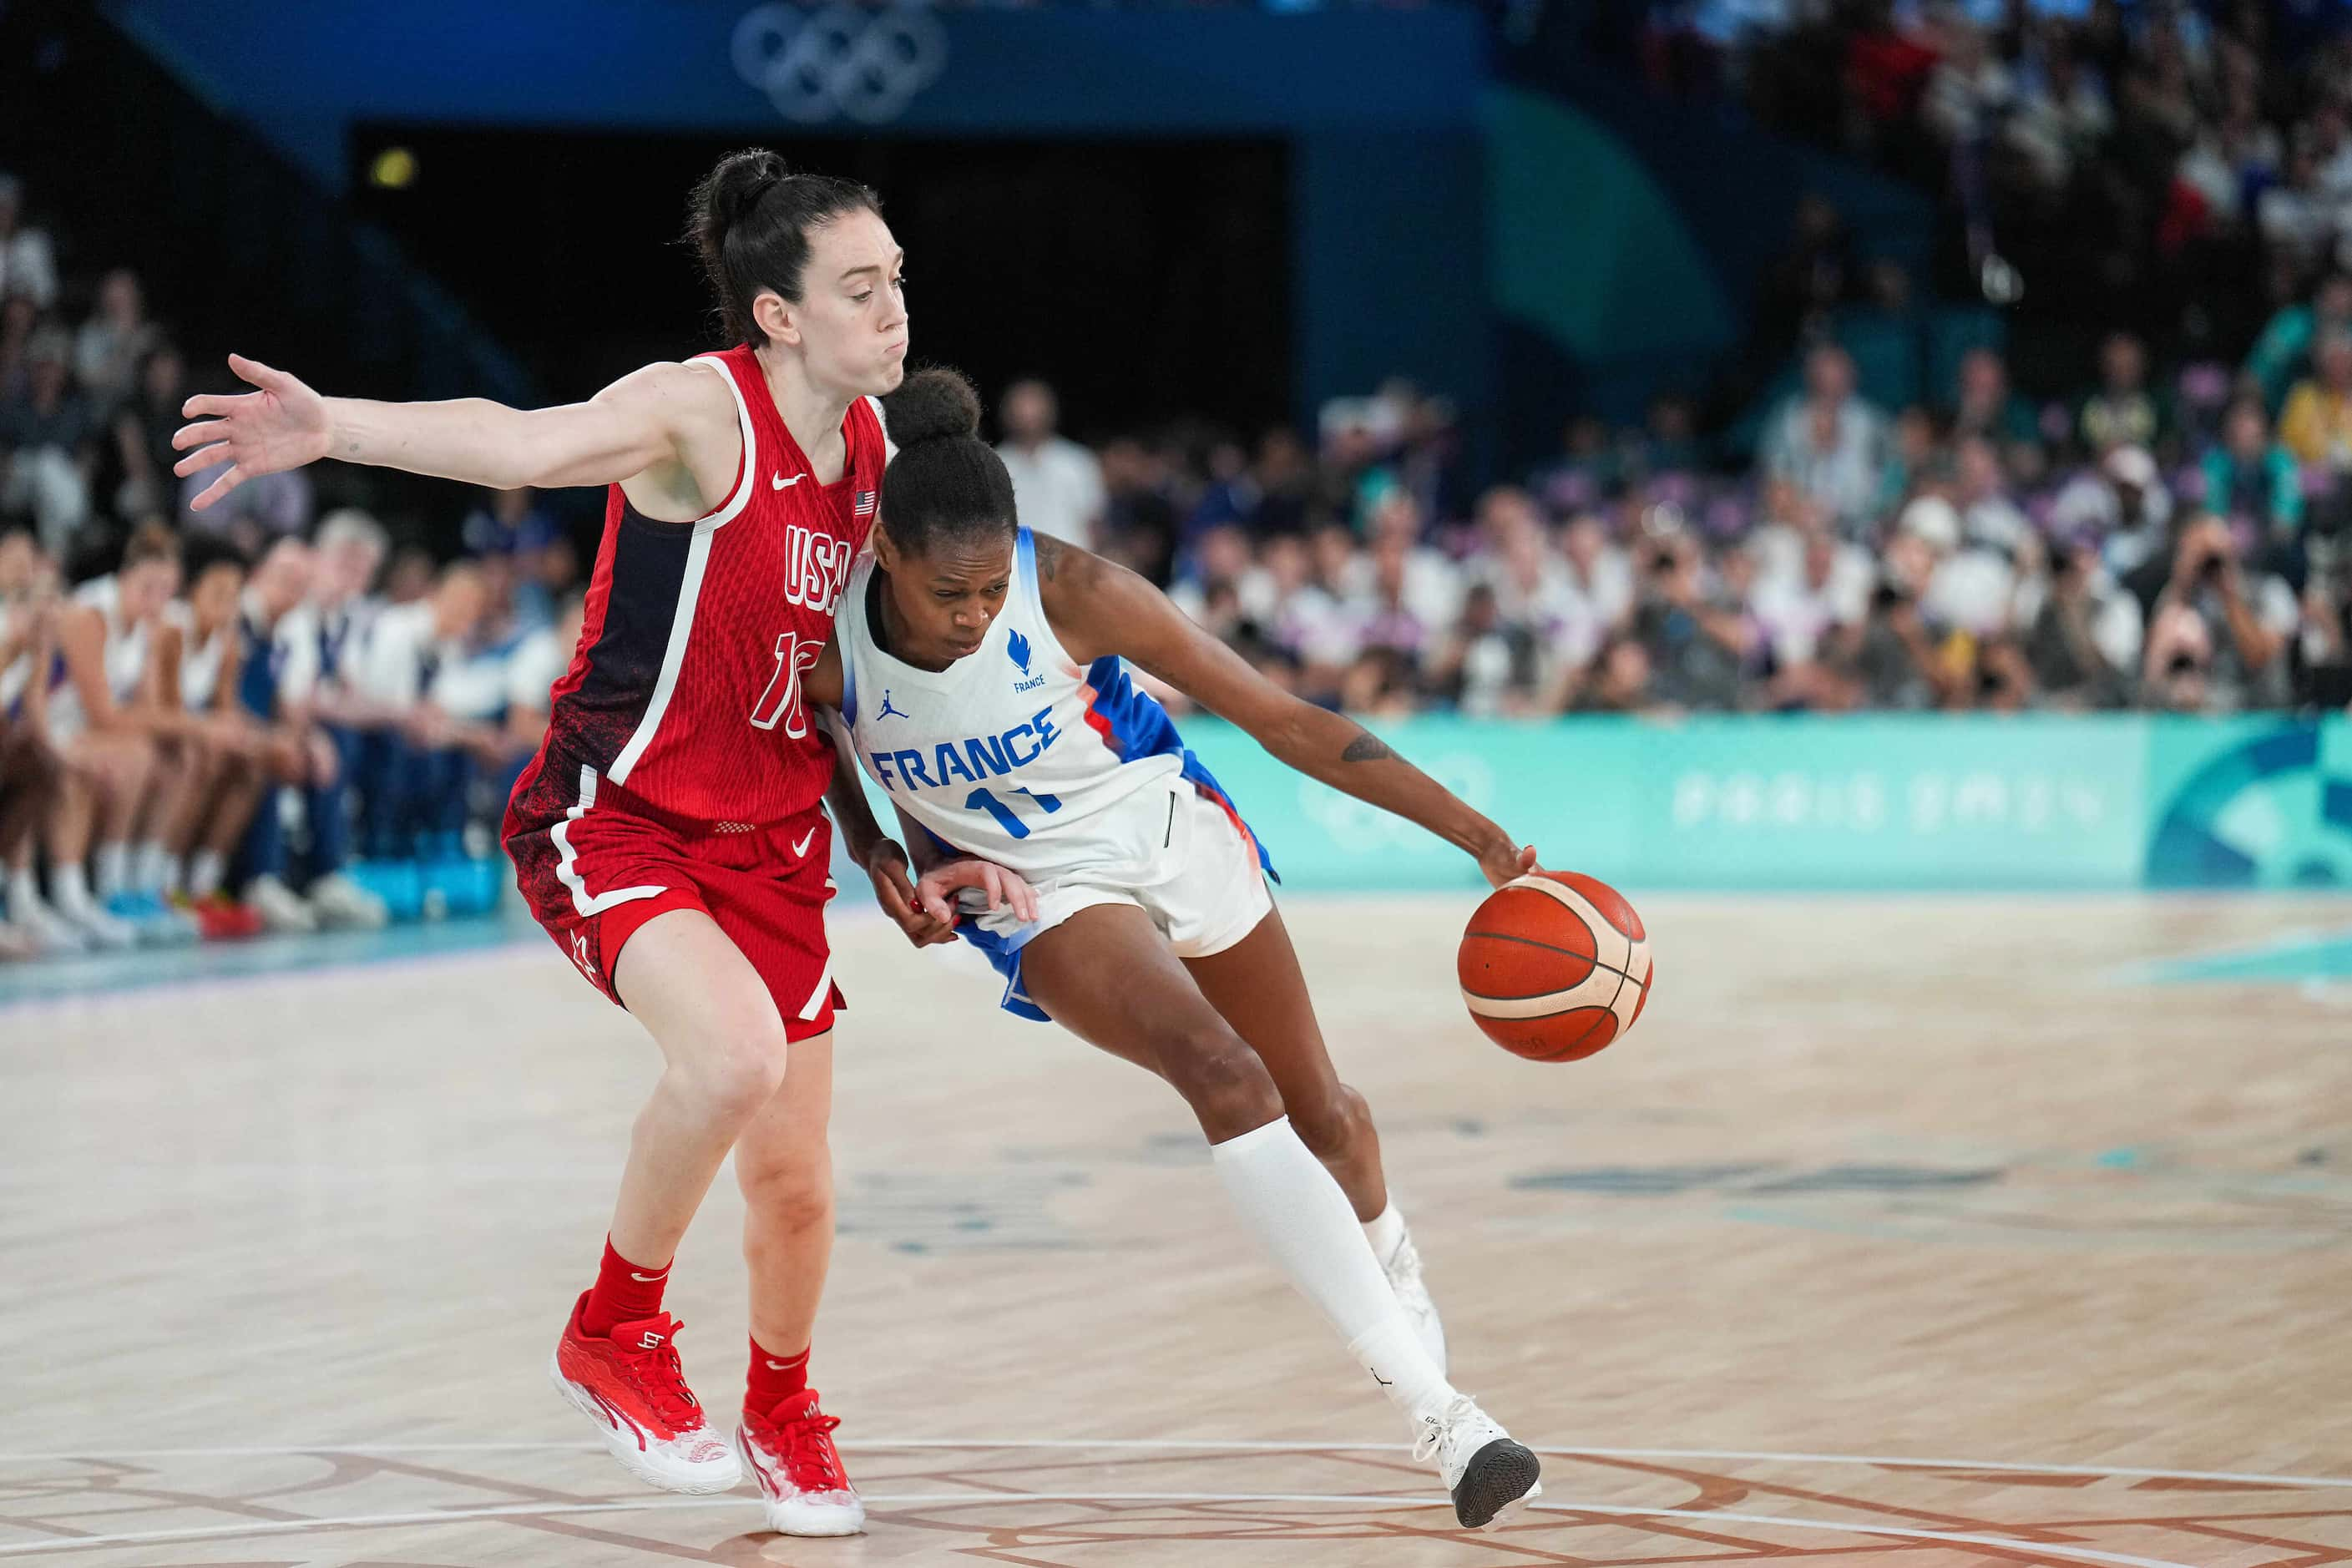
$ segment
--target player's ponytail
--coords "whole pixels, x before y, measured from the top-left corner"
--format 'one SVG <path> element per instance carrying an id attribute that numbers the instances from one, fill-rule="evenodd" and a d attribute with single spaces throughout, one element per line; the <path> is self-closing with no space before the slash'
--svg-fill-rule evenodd
<path id="1" fill-rule="evenodd" d="M 881 211 L 878 195 L 862 184 L 830 176 L 792 173 L 781 155 L 767 149 L 750 149 L 724 156 L 695 187 L 689 201 L 688 238 L 700 257 L 726 334 L 731 342 L 755 342 L 761 335 L 751 308 L 761 291 L 772 291 L 796 304 L 802 298 L 803 275 L 810 255 L 812 231 L 822 224 L 856 210 Z"/>
<path id="2" fill-rule="evenodd" d="M 1007 535 L 1018 528 L 1012 483 L 1001 458 L 978 437 L 982 405 L 971 382 L 952 368 L 932 367 L 910 373 L 882 402 L 887 432 L 898 449 L 886 468 L 881 499 L 882 520 L 896 547 L 919 557 L 935 542 Z"/>

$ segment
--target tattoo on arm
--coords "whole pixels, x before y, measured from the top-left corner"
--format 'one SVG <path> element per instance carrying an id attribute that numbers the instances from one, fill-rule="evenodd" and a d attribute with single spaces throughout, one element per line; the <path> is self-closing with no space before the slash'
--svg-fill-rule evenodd
<path id="1" fill-rule="evenodd" d="M 1056 576 L 1064 548 L 1060 541 L 1048 534 L 1033 532 L 1033 541 L 1037 571 L 1045 580 L 1053 581 Z"/>
<path id="2" fill-rule="evenodd" d="M 1391 759 L 1394 754 L 1390 747 L 1375 736 L 1360 729 L 1357 737 L 1342 751 L 1341 761 L 1349 763 L 1360 763 Z"/>

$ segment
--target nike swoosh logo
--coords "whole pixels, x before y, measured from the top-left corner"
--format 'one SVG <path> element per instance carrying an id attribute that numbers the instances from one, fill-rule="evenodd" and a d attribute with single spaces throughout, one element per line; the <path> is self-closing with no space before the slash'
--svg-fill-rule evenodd
<path id="1" fill-rule="evenodd" d="M 813 827 L 793 847 L 793 852 L 795 858 L 803 856 L 814 838 L 816 829 Z"/>
<path id="2" fill-rule="evenodd" d="M 666 1278 L 666 1272 L 649 1275 L 632 1271 L 631 1278 L 639 1282 L 657 1282 Z"/>
<path id="3" fill-rule="evenodd" d="M 769 1370 L 775 1371 L 790 1370 L 794 1363 L 768 1360 L 765 1364 Z"/>
<path id="4" fill-rule="evenodd" d="M 787 480 L 779 471 L 771 478 L 772 489 L 781 490 L 795 485 L 807 477 L 805 472 L 798 474 Z"/>

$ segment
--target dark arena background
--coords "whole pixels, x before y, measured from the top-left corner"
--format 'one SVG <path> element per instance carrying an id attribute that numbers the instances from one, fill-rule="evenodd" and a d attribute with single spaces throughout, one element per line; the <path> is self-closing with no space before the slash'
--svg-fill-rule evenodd
<path id="1" fill-rule="evenodd" d="M 0 1566 L 1019 1563 L 1066 1568 L 1796 1562 L 2303 1568 L 2352 1561 L 2352 13 L 2340 0 L 1056 0 L 1008 4 L 0 2 Z M 1458 1386 L 1542 1461 L 1542 1494 L 1482 1531 L 1280 1261 L 1229 1206 L 1232 1161 L 1171 1082 L 998 1005 L 1008 987 L 969 940 L 915 951 L 838 832 L 814 1005 L 839 986 L 832 1045 L 808 1045 L 768 992 L 727 1045 L 774 1066 L 775 1146 L 737 1142 L 666 1275 L 656 1337 L 723 1442 L 735 1431 L 763 1225 L 834 1237 L 788 1465 L 838 1458 L 861 1531 L 797 1534 L 761 1481 L 665 1490 L 606 1454 L 631 1428 L 550 1354 L 608 1231 L 624 1163 L 680 1075 L 563 921 L 613 917 L 583 844 L 632 804 L 610 757 L 533 849 L 561 929 L 551 945 L 504 847 L 504 811 L 604 631 L 605 486 L 488 487 L 330 456 L 193 504 L 221 470 L 174 473 L 187 399 L 246 393 L 233 353 L 340 398 L 542 409 L 582 403 L 639 367 L 730 348 L 685 229 L 694 183 L 744 148 L 871 186 L 906 264 L 908 362 L 967 373 L 1026 526 L 1139 573 L 1293 718 L 1256 735 L 1132 667 L 1266 857 L 1330 1061 L 1370 1107 L 1403 1253 L 1330 1160 L 1396 1296 L 1424 1266 Z M 1267 749 L 1357 724 L 1593 896 L 1505 892 L 1454 845 Z M 699 566 L 750 536 L 632 519 L 688 613 Z M 1137 709 L 1072 660 L 1084 714 L 1063 746 L 1128 745 Z M 784 743 L 762 689 L 750 727 L 692 737 L 724 769 Z M 821 617 L 774 678 L 832 635 L 801 575 L 746 591 Z M 672 700 L 658 637 L 624 728 Z M 846 485 L 841 574 L 884 502 Z M 1337 1100 L 1283 1100 L 1312 1153 Z"/>

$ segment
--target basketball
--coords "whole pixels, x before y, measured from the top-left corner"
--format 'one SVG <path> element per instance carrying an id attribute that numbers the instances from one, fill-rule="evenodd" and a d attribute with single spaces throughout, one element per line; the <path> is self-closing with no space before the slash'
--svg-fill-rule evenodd
<path id="1" fill-rule="evenodd" d="M 1530 1060 L 1562 1063 L 1590 1057 L 1622 1036 L 1636 1022 L 1650 993 L 1654 966 L 1643 924 L 1628 901 L 1613 889 L 1592 878 L 1571 872 L 1539 872 L 1517 879 L 1494 891 L 1473 915 L 1458 952 L 1458 977 L 1465 1001 L 1480 1029 L 1505 1049 Z"/>

